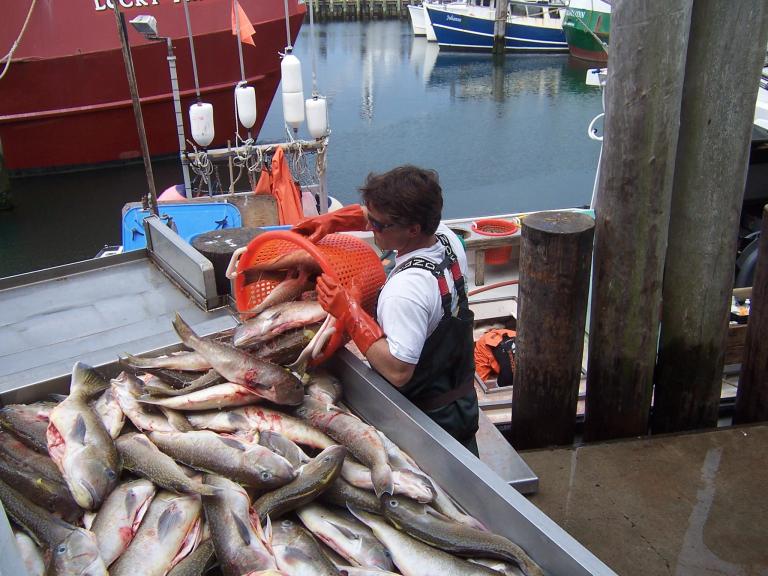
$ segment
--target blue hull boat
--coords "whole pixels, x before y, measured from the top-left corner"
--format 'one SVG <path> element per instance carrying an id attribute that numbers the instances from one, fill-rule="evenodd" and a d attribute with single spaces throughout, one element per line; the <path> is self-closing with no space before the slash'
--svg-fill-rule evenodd
<path id="1" fill-rule="evenodd" d="M 510 11 L 507 18 L 505 34 L 505 50 L 513 52 L 542 52 L 565 53 L 569 51 L 562 27 L 562 19 L 559 8 L 533 4 L 529 7 L 524 3 L 514 5 L 510 4 Z M 429 4 L 425 5 L 440 48 L 489 51 L 493 48 L 495 8 L 464 6 L 456 8 Z"/>

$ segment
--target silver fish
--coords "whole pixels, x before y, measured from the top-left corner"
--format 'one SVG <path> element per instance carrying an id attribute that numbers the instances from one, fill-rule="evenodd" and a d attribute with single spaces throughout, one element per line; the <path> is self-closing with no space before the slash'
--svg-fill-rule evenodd
<path id="1" fill-rule="evenodd" d="M 337 443 L 330 437 L 305 421 L 276 410 L 270 409 L 260 405 L 253 405 L 222 412 L 205 412 L 190 414 L 188 418 L 195 429 L 209 429 L 221 432 L 240 432 L 252 430 L 277 432 L 298 444 L 320 449 L 324 449 Z"/>
<path id="2" fill-rule="evenodd" d="M 106 567 L 99 553 L 95 536 L 90 532 L 81 528 L 75 528 L 66 539 L 55 546 L 52 550 L 51 564 L 49 568 L 49 572 L 58 576 L 108 576 Z"/>
<path id="3" fill-rule="evenodd" d="M 287 331 L 323 321 L 329 315 L 317 301 L 293 301 L 274 305 L 264 310 L 256 316 L 246 321 L 235 329 L 233 340 L 234 345 L 238 347 L 246 347 L 269 339 Z"/>
<path id="4" fill-rule="evenodd" d="M 52 402 L 39 402 L 27 405 L 23 404 L 8 405 L 0 408 L 0 427 L 12 433 L 30 447 L 43 453 L 48 451 L 46 434 L 50 413 L 57 404 Z"/>
<path id="5" fill-rule="evenodd" d="M 381 570 L 373 568 L 341 565 L 342 566 L 338 566 L 339 571 L 342 576 L 396 576 L 399 574 L 386 570 Z"/>
<path id="6" fill-rule="evenodd" d="M 263 401 L 263 397 L 257 394 L 250 388 L 232 383 L 225 383 L 208 387 L 185 395 L 168 397 L 159 399 L 144 397 L 138 398 L 141 403 L 177 410 L 190 411 L 199 411 L 235 407 L 257 403 Z"/>
<path id="7" fill-rule="evenodd" d="M 215 488 L 208 486 L 186 475 L 183 469 L 169 456 L 160 451 L 145 435 L 136 433 L 129 433 L 121 436 L 116 441 L 118 449 L 123 457 L 125 468 L 136 474 L 148 479 L 158 486 L 178 493 L 209 494 L 215 493 Z"/>
<path id="8" fill-rule="evenodd" d="M 299 468 L 297 476 L 289 483 L 275 490 L 265 493 L 256 500 L 253 505 L 253 511 L 262 523 L 268 515 L 273 519 L 287 512 L 310 502 L 325 490 L 338 476 L 347 451 L 345 447 L 340 445 L 334 445 L 324 450 L 308 463 Z"/>
<path id="9" fill-rule="evenodd" d="M 176 565 L 166 576 L 201 576 L 205 573 L 207 568 L 211 565 L 214 558 L 214 545 L 211 537 L 204 538 L 196 548 L 187 556 Z"/>
<path id="10" fill-rule="evenodd" d="M 4 482 L 0 481 L 0 500 L 7 514 L 32 537 L 35 542 L 50 550 L 52 557 L 50 562 L 52 574 L 95 576 L 104 576 L 108 573 L 100 556 L 95 536 L 90 532 L 81 528 L 77 528 L 52 515 L 23 496 Z"/>
<path id="11" fill-rule="evenodd" d="M 232 437 L 226 437 L 210 431 L 194 431 L 183 433 L 152 432 L 149 436 L 152 441 L 159 449 L 178 461 L 197 469 L 222 475 L 234 481 L 260 489 L 273 489 L 285 485 L 296 476 L 296 472 L 286 459 L 257 444 L 251 444 Z"/>
<path id="12" fill-rule="evenodd" d="M 294 468 L 298 468 L 304 464 L 308 463 L 311 459 L 296 443 L 277 432 L 267 430 L 259 433 L 258 443 L 285 458 L 289 461 Z"/>
<path id="13" fill-rule="evenodd" d="M 212 369 L 181 387 L 176 388 L 165 383 L 159 378 L 155 377 L 150 380 L 145 381 L 144 386 L 145 390 L 151 394 L 170 396 L 176 396 L 183 395 L 207 388 L 214 385 L 224 383 L 226 380 L 214 370 Z"/>
<path id="14" fill-rule="evenodd" d="M 256 306 L 246 311 L 241 312 L 241 315 L 251 314 L 257 315 L 264 310 L 274 305 L 295 300 L 299 297 L 306 286 L 310 271 L 303 267 L 301 267 L 296 270 L 290 271 L 282 281 L 270 291 L 268 295 Z"/>
<path id="15" fill-rule="evenodd" d="M 255 393 L 276 404 L 291 405 L 300 404 L 303 393 L 303 386 L 300 380 L 282 367 L 261 360 L 232 346 L 214 340 L 199 338 L 187 323 L 177 313 L 173 325 L 178 335 L 186 345 L 193 348 L 204 356 L 211 364 L 213 368 L 230 382 L 248 387 Z"/>
<path id="16" fill-rule="evenodd" d="M 127 548 L 135 535 L 156 491 L 154 484 L 147 479 L 141 479 L 122 483 L 117 486 L 107 498 L 89 529 L 96 535 L 101 556 L 107 566 L 111 565 Z"/>
<path id="17" fill-rule="evenodd" d="M 125 415 L 120 407 L 116 397 L 111 388 L 107 388 L 96 400 L 91 403 L 92 407 L 99 416 L 108 432 L 113 439 L 118 437 L 124 425 L 125 419 Z"/>
<path id="18" fill-rule="evenodd" d="M 380 502 L 373 492 L 352 486 L 340 476 L 320 495 L 319 499 L 323 502 L 328 504 L 332 504 L 346 510 L 347 505 L 351 505 L 368 512 L 380 514 Z"/>
<path id="19" fill-rule="evenodd" d="M 327 405 L 309 396 L 305 396 L 304 401 L 295 411 L 296 415 L 308 422 L 348 448 L 354 457 L 371 469 L 371 475 L 375 493 L 379 496 L 384 493 L 392 494 L 394 490 L 392 472 L 385 449 L 376 429 L 368 425 L 358 418 L 332 405 Z"/>
<path id="20" fill-rule="evenodd" d="M 18 531 L 14 531 L 15 543 L 24 564 L 28 576 L 43 576 L 45 572 L 45 564 L 42 551 L 36 543 L 28 535 L 23 532 Z"/>
<path id="21" fill-rule="evenodd" d="M 212 538 L 221 569 L 225 576 L 249 574 L 257 570 L 277 569 L 275 560 L 264 542 L 265 538 L 259 522 L 252 522 L 249 511 L 250 500 L 245 490 L 238 484 L 220 476 L 206 475 L 205 482 L 219 488 L 217 495 L 204 497 L 203 503 L 207 520 L 210 525 Z"/>
<path id="22" fill-rule="evenodd" d="M 349 507 L 354 516 L 369 527 L 378 540 L 388 549 L 396 566 L 404 576 L 498 576 L 497 572 L 483 566 L 474 564 L 426 544 L 397 529 L 381 516 L 371 514 Z"/>
<path id="23" fill-rule="evenodd" d="M 79 362 L 73 368 L 69 396 L 54 408 L 50 414 L 47 434 L 49 454 L 61 471 L 76 502 L 83 508 L 89 510 L 98 508 L 105 497 L 116 485 L 121 469 L 121 462 L 113 441 L 101 420 L 88 403 L 94 394 L 109 386 L 91 367 Z"/>
<path id="24" fill-rule="evenodd" d="M 176 431 L 175 426 L 169 422 L 166 416 L 147 404 L 140 403 L 138 399 L 142 393 L 142 384 L 140 379 L 123 371 L 117 378 L 112 379 L 111 386 L 117 400 L 122 410 L 134 426 L 141 431 Z"/>
<path id="25" fill-rule="evenodd" d="M 199 495 L 187 495 L 181 496 L 171 492 L 163 491 L 155 496 L 136 534 L 128 548 L 110 568 L 110 576 L 163 576 L 192 550 L 196 544 L 200 533 L 202 504 Z"/>
<path id="26" fill-rule="evenodd" d="M 288 576 L 336 576 L 341 573 L 326 556 L 313 536 L 298 524 L 289 519 L 285 519 L 272 524 L 272 537 L 271 544 L 277 563 L 277 567 Z"/>
<path id="27" fill-rule="evenodd" d="M 0 431 L 0 478 L 12 486 L 23 495 L 52 513 L 58 514 L 65 520 L 73 522 L 82 516 L 82 510 L 74 500 L 59 469 L 51 458 L 34 450 L 7 432 Z"/>
<path id="28" fill-rule="evenodd" d="M 392 474 L 394 494 L 403 495 L 422 503 L 432 502 L 435 493 L 431 483 L 426 477 L 416 474 L 408 470 L 393 470 Z M 344 464 L 341 474 L 343 478 L 353 486 L 367 490 L 374 490 L 370 469 L 360 464 L 347 459 Z"/>
<path id="29" fill-rule="evenodd" d="M 382 509 L 387 519 L 395 526 L 421 541 L 450 553 L 465 556 L 473 556 L 495 558 L 514 562 L 522 569 L 526 576 L 544 576 L 543 571 L 526 553 L 522 548 L 503 536 L 480 530 L 458 523 L 429 507 L 398 496 L 382 497 Z"/>
<path id="30" fill-rule="evenodd" d="M 393 570 L 394 566 L 390 555 L 385 546 L 377 540 L 372 531 L 362 523 L 341 509 L 322 506 L 316 503 L 312 503 L 297 510 L 297 513 L 305 527 L 316 537 L 352 564 L 373 567 L 386 570 Z"/>
<path id="31" fill-rule="evenodd" d="M 309 372 L 309 380 L 305 388 L 307 394 L 326 404 L 336 404 L 342 395 L 342 386 L 340 381 L 334 376 L 327 371 L 321 368 L 316 368 Z"/>
<path id="32" fill-rule="evenodd" d="M 197 352 L 181 351 L 165 356 L 154 358 L 147 358 L 135 356 L 126 353 L 124 358 L 120 360 L 122 364 L 138 369 L 155 368 L 159 368 L 186 371 L 198 371 L 196 372 L 208 371 L 211 367 L 209 361 L 202 355 Z"/>

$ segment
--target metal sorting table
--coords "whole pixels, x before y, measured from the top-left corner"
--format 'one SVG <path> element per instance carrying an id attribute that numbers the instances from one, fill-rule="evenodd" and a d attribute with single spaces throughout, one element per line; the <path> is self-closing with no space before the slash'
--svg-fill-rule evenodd
<path id="1" fill-rule="evenodd" d="M 344 383 L 345 403 L 369 423 L 382 431 L 416 460 L 421 468 L 429 474 L 467 510 L 495 532 L 508 537 L 520 545 L 552 576 L 609 576 L 615 573 L 482 462 L 475 457 L 378 375 L 347 350 L 342 349 L 329 360 L 328 367 Z M 0 391 L 0 404 L 31 402 L 42 399 L 52 393 L 67 393 L 70 372 L 66 371 L 53 378 Z M 10 527 L 0 507 L 0 574 L 16 574 L 13 568 L 18 560 Z M 114 361 L 96 366 L 104 376 L 113 377 L 121 371 L 119 364 Z M 180 349 L 179 343 L 150 352 L 154 354 L 166 353 Z"/>

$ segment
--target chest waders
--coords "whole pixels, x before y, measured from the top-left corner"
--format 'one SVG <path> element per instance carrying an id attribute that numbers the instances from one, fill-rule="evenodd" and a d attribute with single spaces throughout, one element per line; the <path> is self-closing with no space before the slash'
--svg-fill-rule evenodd
<path id="1" fill-rule="evenodd" d="M 437 237 L 445 249 L 445 255 L 441 263 L 437 264 L 420 257 L 414 257 L 395 269 L 393 275 L 409 268 L 419 268 L 432 274 L 437 280 L 442 303 L 443 315 L 436 329 L 426 340 L 411 380 L 399 390 L 428 416 L 477 456 L 475 434 L 478 428 L 479 407 L 474 384 L 474 369 L 473 312 L 469 309 L 465 283 L 457 258 L 445 236 L 437 233 Z M 445 275 L 449 270 L 452 275 L 458 296 L 458 310 L 456 316 L 452 314 L 452 297 Z"/>

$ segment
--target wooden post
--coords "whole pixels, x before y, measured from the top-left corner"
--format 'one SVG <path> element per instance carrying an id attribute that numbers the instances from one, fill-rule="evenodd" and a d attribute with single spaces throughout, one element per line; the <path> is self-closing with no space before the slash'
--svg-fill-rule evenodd
<path id="1" fill-rule="evenodd" d="M 768 38 L 768 4 L 763 0 L 752 0 L 734 3 L 721 0 L 697 0 L 693 7 L 687 55 L 663 291 L 662 322 L 651 431 L 663 433 L 717 426 L 727 331 L 733 284 L 740 213 L 746 181 L 755 104 Z"/>
<path id="2" fill-rule="evenodd" d="M 594 219 L 584 214 L 564 211 L 535 213 L 523 219 L 520 264 L 519 304 L 516 368 L 513 389 L 510 441 L 517 450 L 573 443 L 582 362 L 594 227 Z"/>
<path id="3" fill-rule="evenodd" d="M 612 4 L 611 52 L 606 91 L 605 131 L 596 205 L 595 252 L 593 274 L 585 426 L 584 439 L 595 440 L 640 435 L 647 433 L 661 308 L 661 291 L 682 93 L 683 78 L 692 0 L 679 0 L 672 3 L 649 0 L 618 0 Z"/>
<path id="4" fill-rule="evenodd" d="M 494 26 L 494 37 L 492 50 L 493 54 L 505 54 L 505 37 L 507 14 L 507 0 L 497 0 L 496 5 L 496 10 Z"/>
<path id="5" fill-rule="evenodd" d="M 733 422 L 737 424 L 768 420 L 768 204 L 763 209 L 762 229 L 758 252 L 758 260 L 753 285 L 750 314 L 748 322 L 744 358 L 740 375 Z"/>

